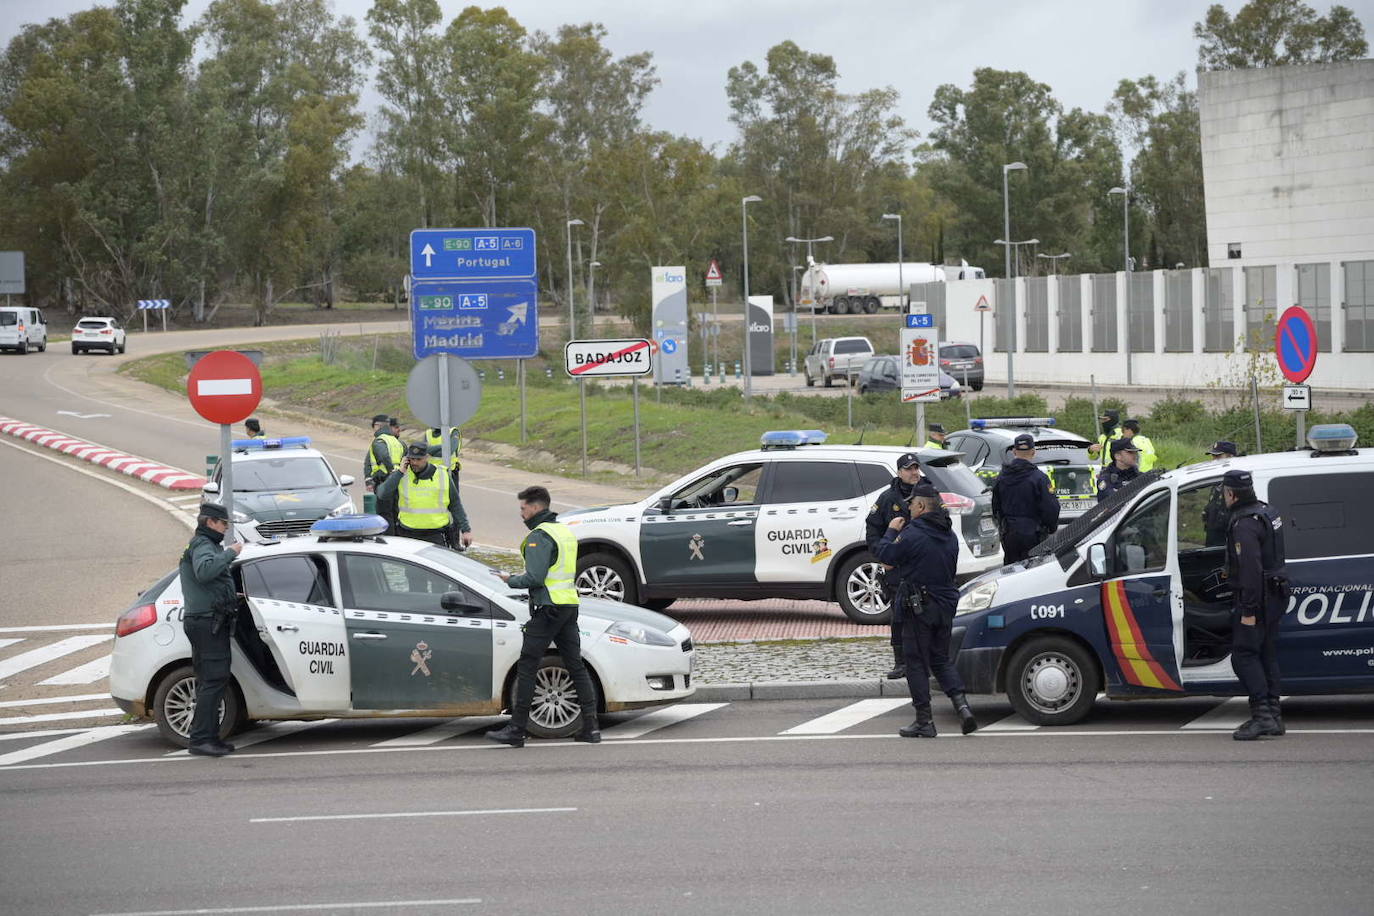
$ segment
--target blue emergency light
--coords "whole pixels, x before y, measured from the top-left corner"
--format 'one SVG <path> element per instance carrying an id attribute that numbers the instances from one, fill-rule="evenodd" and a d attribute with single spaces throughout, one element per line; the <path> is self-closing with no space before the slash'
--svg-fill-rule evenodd
<path id="1" fill-rule="evenodd" d="M 1307 434 L 1308 445 L 1315 451 L 1322 452 L 1342 452 L 1354 449 L 1358 436 L 1352 425 L 1342 423 L 1314 425 Z"/>
<path id="2" fill-rule="evenodd" d="M 983 430 L 991 428 L 1047 427 L 1056 426 L 1056 420 L 1052 417 L 990 417 L 973 419 L 970 423 L 972 429 Z"/>
<path id="3" fill-rule="evenodd" d="M 761 437 L 761 445 L 763 449 L 776 448 L 792 448 L 807 445 L 819 445 L 824 443 L 828 437 L 824 431 L 812 429 L 813 430 L 785 430 L 765 432 Z"/>
<path id="4" fill-rule="evenodd" d="M 383 518 L 374 514 L 351 514 L 328 518 L 322 518 L 311 526 L 310 533 L 323 538 L 355 538 L 372 537 L 382 534 L 387 530 L 388 522 Z"/>
<path id="5" fill-rule="evenodd" d="M 296 436 L 294 437 L 282 437 L 267 439 L 245 439 L 233 440 L 231 444 L 232 448 L 241 450 L 258 449 L 278 449 L 286 447 L 310 447 L 311 441 L 309 436 Z"/>

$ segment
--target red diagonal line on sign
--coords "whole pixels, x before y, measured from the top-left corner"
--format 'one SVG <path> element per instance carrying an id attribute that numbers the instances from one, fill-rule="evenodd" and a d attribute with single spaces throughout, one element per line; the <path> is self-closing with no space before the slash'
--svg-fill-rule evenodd
<path id="1" fill-rule="evenodd" d="M 903 397 L 903 402 L 932 394 L 938 393 L 941 389 L 937 388 L 924 391 L 917 392 L 909 397 Z"/>
<path id="2" fill-rule="evenodd" d="M 643 341 L 639 341 L 627 347 L 613 353 L 607 354 L 596 361 L 587 363 L 570 370 L 571 374 L 578 375 L 611 361 L 625 354 L 644 348 L 648 346 L 647 342 Z"/>
<path id="3" fill-rule="evenodd" d="M 1282 327 L 1282 331 L 1288 343 L 1290 344 L 1300 360 L 1302 364 L 1297 368 L 1305 368 L 1308 360 L 1308 356 L 1304 349 L 1298 343 L 1292 329 L 1293 322 L 1287 322 Z"/>

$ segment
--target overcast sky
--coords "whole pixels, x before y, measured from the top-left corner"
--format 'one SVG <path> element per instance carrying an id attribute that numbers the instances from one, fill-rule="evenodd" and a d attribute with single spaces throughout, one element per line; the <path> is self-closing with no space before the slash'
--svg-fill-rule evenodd
<path id="1" fill-rule="evenodd" d="M 926 112 L 936 87 L 947 82 L 966 88 L 976 67 L 1022 70 L 1050 86 L 1064 107 L 1102 111 L 1119 79 L 1194 70 L 1197 52 L 1191 28 L 1210 4 L 1203 0 L 786 0 L 510 0 L 503 5 L 529 30 L 553 31 L 563 23 L 601 22 L 609 32 L 607 42 L 616 56 L 650 50 L 661 82 L 646 104 L 645 119 L 654 128 L 698 138 L 723 150 L 733 137 L 724 88 L 727 69 L 749 59 L 763 68 L 767 49 L 789 38 L 807 51 L 829 53 L 837 62 L 842 90 L 852 92 L 889 85 L 901 92 L 900 114 L 923 134 L 931 127 Z M 6 43 L 25 24 L 103 4 L 87 0 L 0 0 L 0 41 Z M 372 0 L 331 0 L 337 13 L 355 17 L 365 38 L 364 16 Z M 1374 24 L 1374 0 L 1345 0 L 1369 30 Z M 446 24 L 469 2 L 440 0 Z M 210 0 L 189 0 L 187 16 L 199 16 Z M 362 98 L 369 112 L 380 102 L 370 86 Z M 1327 0 L 1308 0 L 1323 14 L 1330 8 Z M 1234 13 L 1241 0 L 1226 0 L 1223 5 Z"/>

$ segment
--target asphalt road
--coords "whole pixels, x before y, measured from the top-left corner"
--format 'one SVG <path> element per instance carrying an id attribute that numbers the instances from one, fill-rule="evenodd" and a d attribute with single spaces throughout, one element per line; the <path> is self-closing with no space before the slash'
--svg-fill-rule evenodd
<path id="1" fill-rule="evenodd" d="M 894 736 L 911 712 L 902 706 L 833 733 L 781 733 L 832 711 L 844 701 L 735 703 L 669 729 L 592 746 L 540 741 L 514 751 L 471 736 L 412 747 L 378 747 L 401 723 L 339 723 L 279 739 L 222 760 L 168 756 L 147 732 L 105 741 L 44 766 L 0 768 L 0 801 L 6 816 L 0 859 L 7 909 L 25 913 L 275 912 L 522 913 L 651 912 L 717 914 L 933 912 L 1047 914 L 1122 912 L 1368 913 L 1372 730 L 1296 729 L 1366 713 L 1324 700 L 1291 715 L 1289 737 L 1252 744 L 1234 743 L 1225 732 L 1155 727 L 1174 709 L 1191 714 L 1213 701 L 1127 704 L 1090 728 L 987 732 L 920 742 Z M 333 728 L 360 747 L 337 753 L 323 729 Z M 938 722 L 948 732 L 952 717 L 939 710 Z"/>

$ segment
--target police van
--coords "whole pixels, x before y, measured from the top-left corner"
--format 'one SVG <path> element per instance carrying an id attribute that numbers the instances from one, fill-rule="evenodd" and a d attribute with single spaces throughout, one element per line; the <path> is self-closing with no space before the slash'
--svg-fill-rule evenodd
<path id="1" fill-rule="evenodd" d="M 962 589 L 952 637 L 956 663 L 970 693 L 1005 693 L 1018 713 L 1037 725 L 1069 725 L 1087 717 L 1099 692 L 1118 699 L 1244 694 L 1230 664 L 1231 593 L 1224 576 L 1225 530 L 1214 522 L 1222 475 L 1231 468 L 1252 472 L 1256 494 L 1282 515 L 1291 592 L 1277 647 L 1285 694 L 1374 692 L 1374 449 L 1357 449 L 1354 428 L 1338 424 L 1313 427 L 1309 450 L 1251 456 L 1144 474 L 1041 544 L 1027 560 L 969 582 Z"/>
<path id="2" fill-rule="evenodd" d="M 719 458 L 637 503 L 560 513 L 579 542 L 577 586 L 581 594 L 662 609 L 678 598 L 805 598 L 837 601 L 846 615 L 860 623 L 885 624 L 891 616 L 878 580 L 879 565 L 865 548 L 865 521 L 876 497 L 896 475 L 896 460 L 907 451 L 917 453 L 924 476 L 939 490 L 961 538 L 957 573 L 965 579 L 1001 565 L 1002 555 L 986 487 L 962 462 L 960 454 L 939 449 L 825 444 L 826 434 L 818 429 L 765 432 L 759 449 Z"/>

